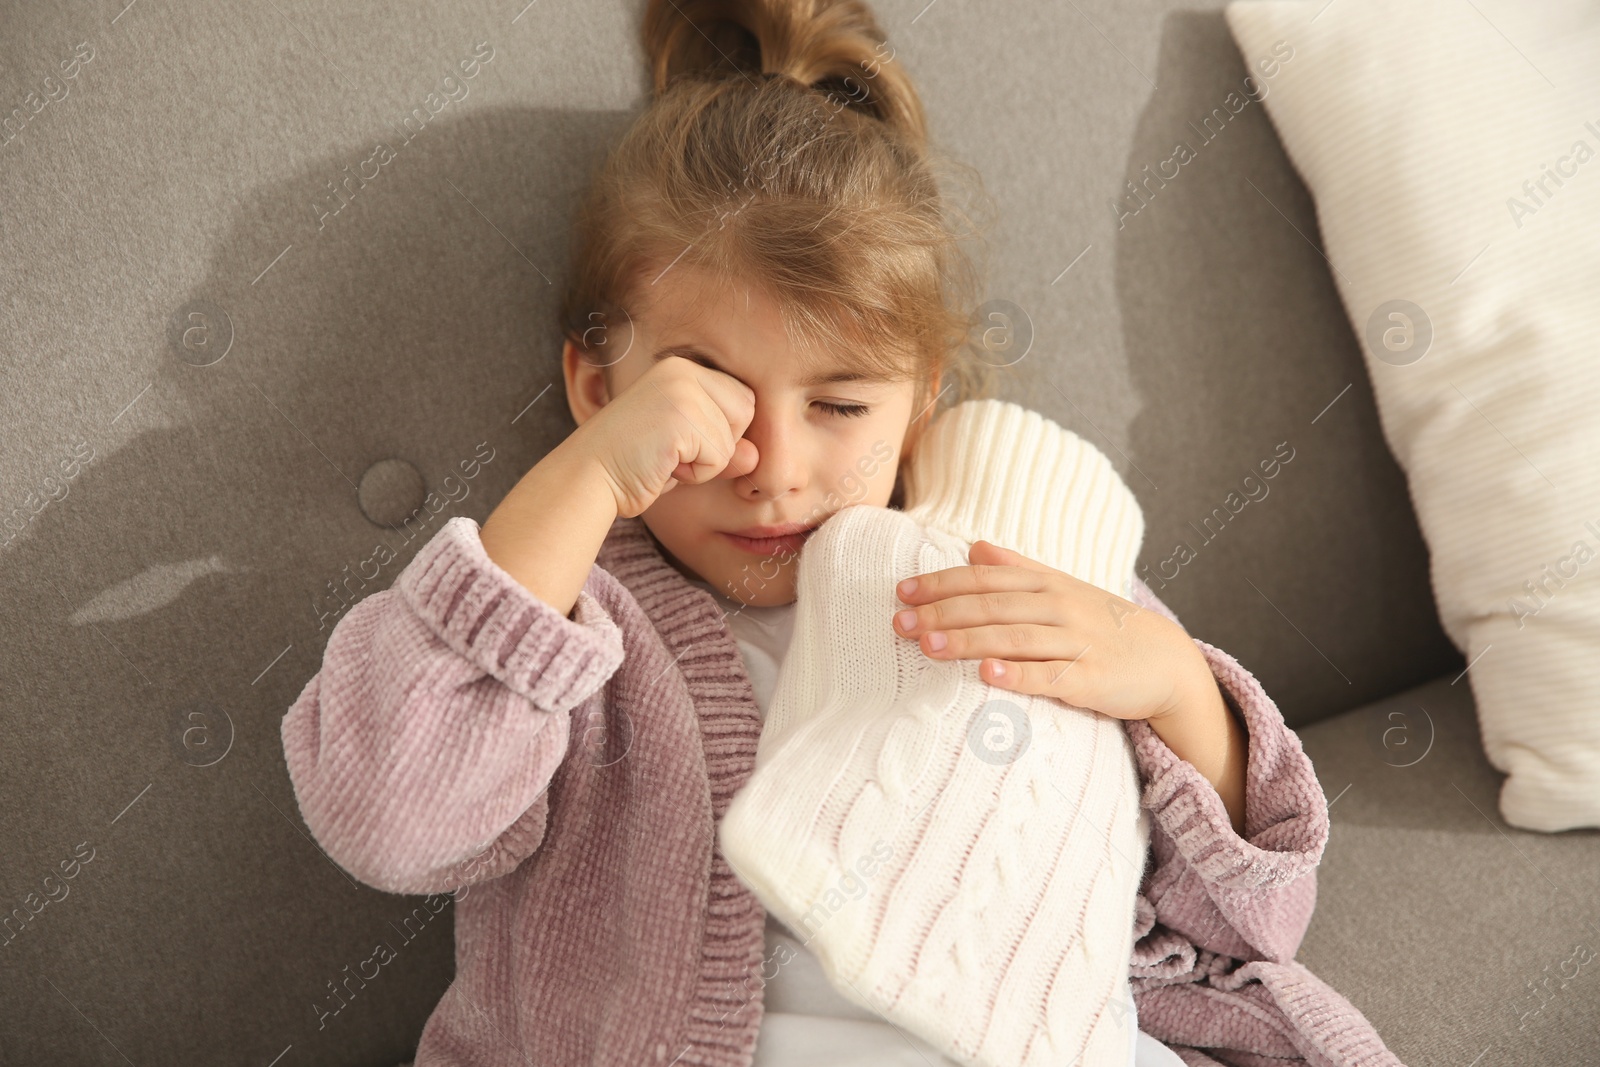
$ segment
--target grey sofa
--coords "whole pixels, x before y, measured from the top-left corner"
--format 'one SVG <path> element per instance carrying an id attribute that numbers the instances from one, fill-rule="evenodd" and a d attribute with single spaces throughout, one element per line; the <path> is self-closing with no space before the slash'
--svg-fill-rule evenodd
<path id="1" fill-rule="evenodd" d="M 388 1064 L 407 1059 L 454 970 L 450 901 L 392 896 L 357 883 L 322 854 L 299 818 L 278 728 L 348 604 L 388 584 L 449 516 L 484 518 L 523 472 L 573 428 L 562 393 L 555 320 L 572 206 L 591 168 L 645 97 L 636 2 L 520 1 L 241 5 L 112 0 L 86 5 L 8 5 L 0 16 L 0 227 L 4 274 L 0 465 L 0 693 L 5 715 L 0 1064 Z M 1151 583 L 1188 627 L 1253 670 L 1301 736 L 1331 803 L 1332 828 L 1301 960 L 1358 1006 L 1405 1064 L 1591 1064 L 1600 1058 L 1600 979 L 1583 966 L 1599 943 L 1600 844 L 1591 830 L 1543 836 L 1506 827 L 1496 808 L 1499 779 L 1482 754 L 1464 660 L 1441 633 L 1404 477 L 1384 446 L 1360 352 L 1319 252 L 1314 206 L 1257 103 L 1136 213 L 1114 206 L 1132 180 L 1246 74 L 1217 4 L 878 1 L 874 8 L 918 83 L 942 145 L 979 168 L 997 207 L 989 295 L 1014 307 L 1028 354 L 1003 373 L 1002 395 L 1038 409 L 1104 449 L 1145 506 Z M 1233 515 L 1213 509 L 1282 443 L 1294 450 L 1264 496 Z M 353 999 L 330 992 L 382 942 L 397 953 Z"/>

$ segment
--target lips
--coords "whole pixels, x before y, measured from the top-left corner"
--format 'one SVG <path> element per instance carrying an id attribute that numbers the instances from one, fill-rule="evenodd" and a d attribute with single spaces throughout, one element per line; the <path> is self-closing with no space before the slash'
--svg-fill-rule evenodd
<path id="1" fill-rule="evenodd" d="M 750 554 L 768 556 L 783 552 L 797 553 L 808 537 L 813 533 L 820 522 L 808 523 L 790 523 L 772 526 L 753 526 L 736 533 L 732 532 L 718 531 L 719 535 L 735 547 Z"/>

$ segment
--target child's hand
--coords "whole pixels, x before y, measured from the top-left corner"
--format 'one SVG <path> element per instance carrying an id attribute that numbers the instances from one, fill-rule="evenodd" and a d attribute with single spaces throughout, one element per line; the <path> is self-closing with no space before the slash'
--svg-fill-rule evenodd
<path id="1" fill-rule="evenodd" d="M 911 607 L 895 613 L 893 625 L 899 635 L 918 640 L 924 653 L 935 659 L 983 659 L 979 675 L 990 684 L 1024 694 L 1045 696 L 1121 719 L 1148 719 L 1176 712 L 1201 683 L 1215 689 L 1209 666 L 1185 630 L 1164 616 L 1016 552 L 979 539 L 969 550 L 969 565 L 915 575 L 916 589 L 908 595 L 903 581 L 898 589 L 900 599 Z M 901 619 L 909 612 L 916 616 L 908 627 Z"/>
<path id="2" fill-rule="evenodd" d="M 754 392 L 739 380 L 675 354 L 656 363 L 597 412 L 574 436 L 596 456 L 611 485 L 620 517 L 636 517 L 678 484 L 700 484 L 716 478 L 734 478 L 755 469 L 758 458 L 754 445 L 742 436 L 754 417 Z"/>

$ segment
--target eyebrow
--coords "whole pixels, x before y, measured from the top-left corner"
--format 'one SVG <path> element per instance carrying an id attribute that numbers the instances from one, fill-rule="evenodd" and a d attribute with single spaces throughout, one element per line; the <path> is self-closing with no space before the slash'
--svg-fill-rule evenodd
<path id="1" fill-rule="evenodd" d="M 801 385 L 807 387 L 830 384 L 857 382 L 865 384 L 886 384 L 893 380 L 883 374 L 856 370 L 841 369 L 833 371 L 810 375 L 801 381 Z M 711 357 L 693 345 L 676 345 L 662 349 L 652 356 L 653 364 L 671 355 L 682 356 L 711 369 L 725 373 L 748 385 L 716 363 Z"/>

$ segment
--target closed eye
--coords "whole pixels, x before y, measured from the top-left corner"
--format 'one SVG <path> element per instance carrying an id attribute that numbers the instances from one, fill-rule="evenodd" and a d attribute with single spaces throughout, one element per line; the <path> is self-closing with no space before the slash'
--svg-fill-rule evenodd
<path id="1" fill-rule="evenodd" d="M 866 415 L 871 409 L 867 406 L 855 404 L 840 404 L 824 401 L 817 401 L 818 405 L 833 414 L 838 416 L 851 417 Z"/>

